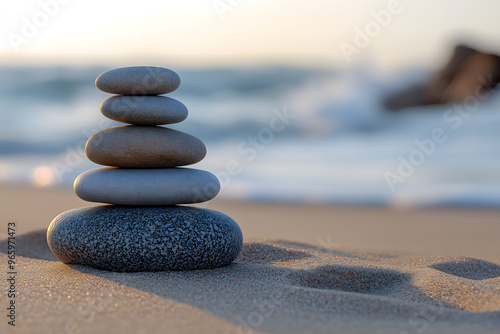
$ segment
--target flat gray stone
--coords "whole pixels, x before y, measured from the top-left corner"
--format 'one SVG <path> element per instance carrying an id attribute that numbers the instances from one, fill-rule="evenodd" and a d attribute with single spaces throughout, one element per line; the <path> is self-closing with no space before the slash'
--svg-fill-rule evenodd
<path id="1" fill-rule="evenodd" d="M 66 264 L 81 264 L 104 270 L 126 272 L 201 269 L 215 268 L 229 265 L 237 256 L 241 249 L 243 238 L 241 230 L 235 221 L 223 213 L 211 210 L 184 206 L 175 207 L 130 207 L 106 205 L 73 209 L 58 215 L 49 226 L 47 233 L 48 245 L 56 257 Z"/>
<path id="2" fill-rule="evenodd" d="M 107 99 L 102 102 L 100 109 L 103 115 L 115 121 L 132 124 L 145 125 L 156 125 L 171 124 L 181 122 L 187 118 L 188 114 L 188 110 L 185 105 L 177 100 L 168 97 L 158 96 L 125 96 L 114 96 Z"/>
<path id="3" fill-rule="evenodd" d="M 95 83 L 97 88 L 105 92 L 114 94 L 137 95 L 152 95 L 169 93 L 175 91 L 180 86 L 180 78 L 177 73 L 169 69 L 160 67 L 148 66 L 135 66 L 133 67 L 126 67 L 114 69 L 103 73 L 97 78 Z"/>
<path id="4" fill-rule="evenodd" d="M 216 176 L 207 171 L 189 168 L 143 169 L 126 169 L 106 167 L 89 170 L 79 175 L 75 180 L 74 189 L 78 197 L 86 201 L 125 205 L 166 205 L 199 203 L 213 199 L 218 193 L 220 189 L 220 184 Z"/>
<path id="5" fill-rule="evenodd" d="M 88 158 L 95 163 L 107 166 L 123 167 L 128 168 L 164 168 L 194 164 L 202 160 L 206 154 L 206 147 L 200 139 L 186 133 L 172 129 L 162 127 L 133 125 L 108 128 L 97 132 L 88 139 L 85 150 Z"/>

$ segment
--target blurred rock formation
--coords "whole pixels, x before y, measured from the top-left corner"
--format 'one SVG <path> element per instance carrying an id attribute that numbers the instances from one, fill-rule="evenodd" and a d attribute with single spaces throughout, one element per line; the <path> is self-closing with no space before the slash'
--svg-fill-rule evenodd
<path id="1" fill-rule="evenodd" d="M 500 80 L 500 56 L 479 51 L 471 47 L 464 45 L 457 45 L 450 59 L 444 67 L 426 82 L 406 89 L 386 98 L 383 105 L 389 110 L 396 111 L 404 108 L 427 105 L 457 103 L 461 103 L 465 101 L 467 97 L 472 96 L 480 97 L 493 90 Z"/>

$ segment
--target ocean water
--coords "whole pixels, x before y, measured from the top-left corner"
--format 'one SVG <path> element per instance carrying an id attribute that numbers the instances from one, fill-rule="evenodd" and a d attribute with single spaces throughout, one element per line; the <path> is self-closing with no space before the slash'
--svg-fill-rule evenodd
<path id="1" fill-rule="evenodd" d="M 429 206 L 465 206 L 500 207 L 500 94 L 492 94 L 491 98 L 476 104 L 473 96 L 467 105 L 420 107 L 393 114 L 384 110 L 380 102 L 387 94 L 425 78 L 432 70 L 419 67 L 392 74 L 379 73 L 367 67 L 345 70 L 331 68 L 315 69 L 269 66 L 247 68 L 175 69 L 182 78 L 181 87 L 168 96 L 178 99 L 188 107 L 190 114 L 186 121 L 170 127 L 193 134 L 204 141 L 208 149 L 207 158 L 192 167 L 209 170 L 218 176 L 222 185 L 221 198 L 240 200 L 354 205 Z M 70 187 L 79 173 L 98 166 L 88 161 L 83 152 L 86 139 L 97 130 L 121 124 L 106 119 L 99 111 L 100 102 L 111 95 L 99 91 L 94 85 L 95 78 L 107 68 L 97 67 L 0 67 L 0 184 L 30 184 L 40 187 Z"/>

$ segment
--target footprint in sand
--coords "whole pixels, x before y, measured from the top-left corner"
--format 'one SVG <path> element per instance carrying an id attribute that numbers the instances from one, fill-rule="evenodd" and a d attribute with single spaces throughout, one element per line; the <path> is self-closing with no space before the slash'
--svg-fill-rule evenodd
<path id="1" fill-rule="evenodd" d="M 482 260 L 471 258 L 461 258 L 456 260 L 458 261 L 438 263 L 430 266 L 432 268 L 448 274 L 464 278 L 476 280 L 481 280 L 500 277 L 500 266 L 494 263 Z"/>

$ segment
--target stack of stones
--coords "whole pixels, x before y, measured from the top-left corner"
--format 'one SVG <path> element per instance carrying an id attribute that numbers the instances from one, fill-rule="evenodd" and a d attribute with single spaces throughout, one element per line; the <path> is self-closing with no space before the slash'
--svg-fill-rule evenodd
<path id="1" fill-rule="evenodd" d="M 84 200 L 109 204 L 69 210 L 56 217 L 49 226 L 47 238 L 50 249 L 63 263 L 88 265 L 100 269 L 115 271 L 153 271 L 215 268 L 230 264 L 237 257 L 242 245 L 242 234 L 238 225 L 229 217 L 216 211 L 183 205 L 208 201 L 216 196 L 220 188 L 217 178 L 207 171 L 181 167 L 199 162 L 204 158 L 206 151 L 204 144 L 197 138 L 188 134 L 158 125 L 177 123 L 186 119 L 188 111 L 182 103 L 174 99 L 158 95 L 172 92 L 180 86 L 180 78 L 176 73 L 166 68 L 152 67 L 126 67 L 105 72 L 96 79 L 96 86 L 102 91 L 119 95 L 108 98 L 101 105 L 101 112 L 108 118 L 131 125 L 113 127 L 99 131 L 89 138 L 86 147 L 86 155 L 93 162 L 107 166 L 82 173 L 75 181 L 74 188 L 77 195 Z"/>

